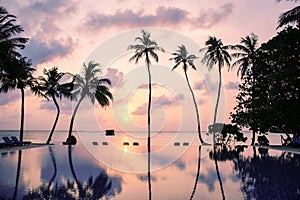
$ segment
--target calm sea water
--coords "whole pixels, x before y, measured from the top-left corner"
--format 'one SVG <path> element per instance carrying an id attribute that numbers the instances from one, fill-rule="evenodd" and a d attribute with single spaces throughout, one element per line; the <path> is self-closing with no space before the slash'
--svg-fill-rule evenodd
<path id="1" fill-rule="evenodd" d="M 77 133 L 78 144 L 74 146 L 65 146 L 60 143 L 68 136 L 66 131 L 58 131 L 52 136 L 54 145 L 22 150 L 0 150 L 0 199 L 128 199 L 149 199 L 149 193 L 152 199 L 168 199 L 172 200 L 191 199 L 273 199 L 300 199 L 300 155 L 273 150 L 243 146 L 228 148 L 219 147 L 214 149 L 210 146 L 199 146 L 198 139 L 193 132 L 173 133 L 167 132 L 154 134 L 151 139 L 150 174 L 149 171 L 146 133 L 118 133 L 112 137 L 106 137 L 104 133 L 90 132 L 81 132 Z M 48 131 L 26 131 L 23 139 L 35 142 L 46 142 L 48 135 Z M 280 136 L 276 134 L 268 134 L 271 144 L 280 144 Z M 1 136 L 19 135 L 17 131 L 0 131 Z M 210 141 L 211 137 L 204 134 L 206 140 Z M 250 143 L 251 135 L 246 133 L 249 138 L 246 143 Z M 130 144 L 123 146 L 123 142 Z"/>

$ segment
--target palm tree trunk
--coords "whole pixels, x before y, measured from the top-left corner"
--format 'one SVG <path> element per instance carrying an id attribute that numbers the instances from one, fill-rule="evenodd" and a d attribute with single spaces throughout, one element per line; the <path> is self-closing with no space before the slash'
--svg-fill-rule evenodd
<path id="1" fill-rule="evenodd" d="M 255 101 L 256 93 L 255 86 L 256 84 L 255 83 L 256 75 L 254 70 L 255 68 L 253 64 L 252 68 L 252 72 L 253 74 L 252 79 L 253 83 L 252 88 L 252 112 L 254 113 L 253 116 L 254 123 L 253 124 L 254 126 L 252 128 L 253 132 L 252 133 L 252 138 L 251 145 L 253 146 L 255 143 L 256 128 L 257 124 L 256 118 L 257 108 L 253 105 L 255 105 L 254 99 Z"/>
<path id="2" fill-rule="evenodd" d="M 68 134 L 68 138 L 71 138 L 73 126 L 75 117 L 76 114 L 80 104 L 84 98 L 85 97 L 81 97 L 76 106 L 74 110 L 71 118 L 69 130 Z"/>
<path id="3" fill-rule="evenodd" d="M 222 197 L 222 199 L 225 200 L 225 196 L 222 182 L 220 174 L 217 160 L 216 153 L 216 146 L 213 147 L 214 158 L 215 166 L 217 174 L 217 176 L 219 181 Z"/>
<path id="4" fill-rule="evenodd" d="M 197 119 L 197 127 L 199 139 L 201 143 L 201 144 L 205 143 L 203 139 L 202 138 L 201 134 L 200 121 L 198 108 L 197 103 L 195 97 L 195 96 L 189 82 L 189 78 L 188 77 L 187 72 L 188 71 L 184 70 L 186 79 L 187 81 L 188 86 L 192 95 L 193 100 L 195 108 Z"/>
<path id="5" fill-rule="evenodd" d="M 55 120 L 52 128 L 48 138 L 46 144 L 49 144 L 51 140 L 53 134 L 57 123 L 59 118 L 60 113 L 60 109 L 58 104 L 54 95 L 52 95 L 53 102 L 54 102 L 57 109 L 57 113 L 56 118 Z"/>
<path id="6" fill-rule="evenodd" d="M 253 146 L 255 143 L 255 137 L 256 133 L 254 129 L 253 128 L 252 134 L 252 138 L 251 145 Z"/>
<path id="7" fill-rule="evenodd" d="M 21 117 L 20 132 L 20 141 L 23 142 L 24 126 L 24 100 L 25 102 L 24 95 L 24 88 L 20 88 L 21 92 Z"/>
<path id="8" fill-rule="evenodd" d="M 190 200 L 192 200 L 196 191 L 197 186 L 200 172 L 201 155 L 201 145 L 199 145 L 198 161 L 197 172 L 195 181 L 193 190 L 191 195 Z"/>
<path id="9" fill-rule="evenodd" d="M 21 167 L 22 151 L 23 150 L 19 150 L 18 153 L 18 164 L 17 169 L 16 180 L 14 192 L 13 198 L 14 200 L 17 199 L 17 194 L 19 182 L 20 173 Z"/>
<path id="10" fill-rule="evenodd" d="M 214 114 L 214 118 L 213 122 L 215 122 L 212 124 L 216 124 L 217 114 L 219 102 L 220 96 L 221 87 L 222 81 L 221 68 L 219 65 L 219 82 L 218 91 L 216 104 Z M 213 145 L 215 145 L 215 134 L 213 131 Z"/>
<path id="11" fill-rule="evenodd" d="M 148 75 L 149 81 L 148 85 L 149 89 L 148 104 L 148 109 L 147 113 L 148 117 L 147 123 L 148 121 L 148 136 L 147 140 L 148 154 L 148 184 L 149 196 L 149 200 L 151 200 L 152 196 L 151 185 L 151 155 L 150 157 L 151 151 L 151 138 L 150 140 L 151 134 L 150 124 L 151 122 L 150 110 L 151 108 L 151 97 L 152 93 L 151 80 L 150 63 L 148 56 L 148 54 L 146 54 L 147 64 Z"/>

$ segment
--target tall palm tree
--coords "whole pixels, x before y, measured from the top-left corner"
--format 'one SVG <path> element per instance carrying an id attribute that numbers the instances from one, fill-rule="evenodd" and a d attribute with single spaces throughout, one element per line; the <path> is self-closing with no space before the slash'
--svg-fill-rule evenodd
<path id="1" fill-rule="evenodd" d="M 15 37 L 15 35 L 20 33 L 24 31 L 22 27 L 20 25 L 16 25 L 14 24 L 16 20 L 16 16 L 9 14 L 5 8 L 1 6 L 0 7 L 0 72 L 2 75 L 2 70 L 4 70 L 9 67 L 13 67 L 10 64 L 12 58 L 20 58 L 21 54 L 16 50 L 25 48 L 25 44 L 28 40 L 27 38 L 19 37 Z M 1 81 L 1 77 L 0 75 L 0 79 Z"/>
<path id="2" fill-rule="evenodd" d="M 137 44 L 130 45 L 128 46 L 128 50 L 135 50 L 135 54 L 128 60 L 131 61 L 135 60 L 136 65 L 142 57 L 145 57 L 145 62 L 147 66 L 148 74 L 148 86 L 149 90 L 148 101 L 148 105 L 147 114 L 148 118 L 147 122 L 148 126 L 148 137 L 147 141 L 148 151 L 148 169 L 149 195 L 149 199 L 151 199 L 151 195 L 150 166 L 150 154 L 151 150 L 150 145 L 150 137 L 151 131 L 150 127 L 151 117 L 150 115 L 151 103 L 152 90 L 151 85 L 151 79 L 150 64 L 151 66 L 150 55 L 157 63 L 159 59 L 157 53 L 156 55 L 156 51 L 159 51 L 164 52 L 164 49 L 158 46 L 158 44 L 154 41 L 150 39 L 150 33 L 147 32 L 143 30 L 140 32 L 142 33 L 142 37 L 136 37 L 135 40 Z"/>
<path id="3" fill-rule="evenodd" d="M 258 36 L 252 33 L 251 34 L 245 37 L 246 38 L 241 38 L 241 40 L 240 44 L 234 46 L 234 49 L 239 51 L 232 54 L 232 57 L 237 58 L 239 59 L 233 63 L 232 67 L 238 66 L 239 67 L 238 72 L 237 70 L 239 76 L 239 72 L 241 72 L 241 78 L 244 78 L 248 71 L 248 69 L 250 73 L 251 71 L 253 83 L 253 87 L 255 90 L 255 72 L 254 74 L 255 67 L 253 66 L 255 59 L 257 55 L 258 43 Z M 252 127 L 253 132 L 251 145 L 254 145 L 255 141 L 256 128 Z M 253 94 L 254 96 L 254 92 L 253 90 Z M 252 100 L 254 99 L 253 97 Z"/>
<path id="4" fill-rule="evenodd" d="M 228 51 L 230 49 L 232 49 L 232 47 L 228 45 L 223 45 L 223 42 L 215 37 L 210 36 L 208 40 L 205 43 L 206 47 L 203 48 L 199 50 L 200 52 L 205 51 L 204 58 L 203 56 L 202 63 L 206 63 L 207 66 L 209 70 L 215 65 L 217 65 L 219 74 L 219 82 L 217 98 L 214 114 L 214 118 L 213 123 L 214 125 L 216 122 L 218 108 L 220 96 L 221 87 L 222 83 L 222 75 L 221 73 L 222 69 L 226 64 L 230 69 L 230 65 L 231 57 Z M 215 144 L 215 135 L 213 132 L 213 144 Z"/>
<path id="5" fill-rule="evenodd" d="M 55 120 L 48 138 L 46 144 L 49 144 L 51 140 L 53 134 L 57 123 L 59 118 L 60 110 L 58 103 L 56 99 L 58 97 L 61 99 L 63 96 L 69 98 L 71 98 L 73 86 L 73 81 L 71 82 L 64 83 L 60 83 L 61 80 L 66 74 L 67 73 L 59 72 L 57 67 L 54 67 L 49 70 L 45 69 L 44 68 L 43 74 L 44 72 L 45 77 L 41 76 L 39 76 L 35 82 L 37 84 L 33 87 L 33 91 L 37 94 L 44 97 L 45 97 L 48 101 L 50 97 L 53 101 L 55 105 L 57 110 L 57 114 Z"/>
<path id="6" fill-rule="evenodd" d="M 75 76 L 74 80 L 73 97 L 75 98 L 79 95 L 79 99 L 76 105 L 72 114 L 67 141 L 68 144 L 72 144 L 71 139 L 74 120 L 79 107 L 84 98 L 88 97 L 91 101 L 92 104 L 94 104 L 96 99 L 98 103 L 99 103 L 101 107 L 106 107 L 110 105 L 110 101 L 108 100 L 113 100 L 113 97 L 109 89 L 106 85 L 111 85 L 111 81 L 110 80 L 105 78 L 103 79 L 100 78 L 101 74 L 102 74 L 101 69 L 99 64 L 92 61 L 90 61 L 87 66 L 84 62 L 83 67 L 82 76 L 78 74 L 76 75 Z"/>
<path id="7" fill-rule="evenodd" d="M 179 49 L 174 53 L 171 54 L 175 57 L 169 59 L 175 61 L 175 65 L 172 69 L 172 71 L 178 67 L 181 63 L 183 65 L 183 69 L 185 74 L 185 77 L 187 81 L 187 84 L 191 93 L 193 100 L 195 108 L 197 118 L 197 122 L 198 126 L 197 127 L 199 139 L 201 143 L 204 143 L 204 141 L 201 136 L 200 120 L 199 115 L 198 107 L 193 90 L 189 82 L 188 73 L 187 75 L 188 66 L 192 67 L 195 71 L 196 69 L 196 68 L 194 64 L 194 61 L 197 57 L 195 55 L 191 54 L 188 53 L 185 46 L 184 45 L 178 46 Z"/>
<path id="8" fill-rule="evenodd" d="M 23 141 L 24 125 L 24 116 L 25 90 L 27 86 L 32 86 L 34 79 L 32 75 L 32 74 L 35 70 L 35 69 L 31 67 L 31 61 L 29 60 L 25 57 L 22 58 L 13 60 L 13 67 L 8 68 L 3 74 L 2 72 L 2 84 L 0 88 L 0 93 L 3 92 L 7 93 L 9 89 L 10 90 L 16 89 L 20 89 L 21 93 L 21 114 L 20 133 L 20 141 Z"/>

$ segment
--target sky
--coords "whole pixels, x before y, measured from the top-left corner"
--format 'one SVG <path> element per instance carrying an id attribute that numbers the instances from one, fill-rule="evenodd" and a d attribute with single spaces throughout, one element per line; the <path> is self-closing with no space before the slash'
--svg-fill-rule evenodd
<path id="1" fill-rule="evenodd" d="M 98 130 L 113 129 L 127 131 L 146 131 L 147 125 L 148 78 L 144 58 L 137 64 L 128 61 L 134 52 L 127 50 L 128 45 L 135 44 L 134 38 L 141 35 L 141 28 L 149 32 L 152 39 L 165 49 L 166 53 L 159 53 L 159 63 L 152 62 L 151 70 L 153 79 L 152 110 L 152 129 L 159 131 L 196 131 L 196 118 L 194 105 L 181 66 L 171 72 L 175 61 L 170 61 L 171 55 L 181 43 L 186 45 L 189 52 L 199 57 L 195 63 L 198 70 L 189 69 L 188 74 L 198 105 L 202 129 L 207 131 L 207 126 L 212 122 L 217 90 L 218 77 L 215 69 L 208 71 L 205 65 L 200 62 L 203 55 L 198 52 L 210 35 L 222 39 L 224 44 L 238 44 L 241 38 L 253 33 L 258 35 L 260 45 L 276 35 L 277 20 L 281 13 L 295 7 L 295 2 L 283 1 L 279 3 L 274 0 L 241 0 L 237 1 L 229 0 L 191 0 L 187 1 L 173 0 L 148 1 L 118 0 L 107 1 L 51 0 L 0 0 L 0 5 L 5 7 L 10 13 L 17 16 L 17 21 L 25 30 L 22 36 L 29 38 L 29 42 L 22 54 L 32 60 L 33 65 L 36 69 L 35 76 L 41 76 L 44 68 L 48 69 L 57 66 L 60 71 L 76 74 L 80 72 L 83 63 L 93 60 L 102 65 L 103 77 L 111 79 L 112 83 L 110 89 L 114 96 L 114 100 L 110 107 L 104 109 L 87 101 L 82 104 L 76 117 L 75 126 L 78 130 Z M 35 96 L 27 89 L 25 103 L 25 130 L 50 130 L 56 114 L 53 102 Z M 230 71 L 223 67 L 223 77 L 221 97 L 218 116 L 218 122 L 230 122 L 229 115 L 233 110 L 240 80 L 235 69 Z M 0 129 L 19 129 L 20 123 L 20 91 L 16 90 L 0 95 Z M 57 126 L 57 130 L 68 130 L 70 118 L 75 103 L 62 98 L 59 102 L 62 112 Z"/>

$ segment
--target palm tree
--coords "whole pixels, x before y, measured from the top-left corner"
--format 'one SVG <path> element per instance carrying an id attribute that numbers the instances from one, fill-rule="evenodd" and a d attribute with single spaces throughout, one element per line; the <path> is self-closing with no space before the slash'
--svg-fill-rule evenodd
<path id="1" fill-rule="evenodd" d="M 2 72 L 2 84 L 0 88 L 0 93 L 3 92 L 7 93 L 9 89 L 10 90 L 15 89 L 20 89 L 21 93 L 21 114 L 20 133 L 20 141 L 23 141 L 24 123 L 24 116 L 25 90 L 27 86 L 32 86 L 34 79 L 32 75 L 33 71 L 35 71 L 35 69 L 31 67 L 31 61 L 29 60 L 25 60 L 28 58 L 24 57 L 20 59 L 14 59 L 13 62 L 13 67 L 8 68 L 3 74 Z"/>
<path id="2" fill-rule="evenodd" d="M 189 88 L 193 99 L 196 113 L 197 118 L 197 122 L 198 126 L 197 127 L 199 139 L 201 143 L 204 143 L 204 141 L 201 136 L 200 121 L 198 108 L 194 93 L 191 86 L 189 82 L 188 73 L 187 75 L 188 66 L 192 67 L 195 71 L 196 69 L 196 68 L 194 64 L 194 59 L 198 58 L 195 55 L 191 54 L 188 53 L 185 46 L 183 45 L 181 45 L 177 51 L 177 52 L 171 54 L 175 57 L 169 59 L 175 61 L 175 65 L 172 69 L 172 71 L 178 67 L 181 63 L 183 66 L 183 68 L 187 82 Z"/>
<path id="3" fill-rule="evenodd" d="M 10 64 L 12 58 L 20 58 L 21 56 L 22 55 L 15 50 L 19 49 L 23 49 L 25 47 L 25 43 L 29 40 L 26 38 L 18 37 L 14 37 L 15 35 L 20 33 L 24 31 L 22 27 L 19 25 L 15 25 L 14 23 L 16 20 L 16 16 L 9 14 L 5 8 L 1 6 L 0 7 L 0 72 L 2 75 L 2 70 L 4 70 L 8 68 L 9 67 L 13 67 Z M 0 79 L 1 81 L 1 76 Z"/>
<path id="4" fill-rule="evenodd" d="M 254 74 L 255 67 L 253 66 L 255 59 L 257 55 L 258 43 L 258 36 L 252 33 L 251 34 L 245 37 L 246 38 L 241 38 L 241 43 L 235 46 L 234 45 L 234 49 L 240 51 L 235 53 L 234 54 L 233 52 L 232 57 L 236 58 L 240 58 L 234 62 L 232 66 L 233 67 L 237 66 L 239 67 L 238 72 L 237 70 L 239 76 L 239 72 L 241 72 L 241 78 L 244 78 L 248 71 L 249 69 L 252 75 L 253 85 L 254 83 L 253 88 L 255 88 L 255 72 Z M 251 145 L 254 145 L 255 141 L 255 137 L 256 129 L 255 127 L 252 127 L 253 134 L 252 139 Z M 254 96 L 254 92 L 253 90 L 253 94 Z"/>
<path id="5" fill-rule="evenodd" d="M 200 49 L 200 52 L 205 51 L 205 54 L 202 60 L 202 63 L 206 63 L 207 66 L 209 70 L 215 65 L 219 66 L 218 67 L 219 77 L 219 82 L 217 98 L 214 114 L 214 118 L 213 123 L 214 125 L 216 123 L 217 113 L 219 103 L 220 93 L 222 82 L 222 77 L 221 70 L 226 64 L 230 69 L 230 64 L 231 58 L 230 54 L 228 52 L 229 49 L 232 49 L 232 47 L 228 45 L 223 45 L 223 42 L 215 37 L 210 36 L 208 40 L 205 43 L 206 47 Z M 213 132 L 213 144 L 215 144 L 215 135 Z"/>
<path id="6" fill-rule="evenodd" d="M 253 70 L 253 65 L 258 47 L 258 36 L 252 33 L 251 34 L 246 36 L 245 38 L 241 38 L 241 40 L 240 44 L 234 46 L 234 49 L 239 51 L 240 52 L 233 53 L 231 56 L 235 58 L 240 58 L 232 64 L 232 67 L 238 66 L 239 67 L 237 73 L 241 72 L 241 78 L 243 78 L 245 76 L 248 69 Z"/>
<path id="7" fill-rule="evenodd" d="M 277 29 L 289 24 L 295 24 L 299 30 L 300 26 L 300 6 L 296 6 L 296 7 L 281 14 L 278 21 L 278 25 Z"/>
<path id="8" fill-rule="evenodd" d="M 45 77 L 41 76 L 38 77 L 36 82 L 35 80 L 36 85 L 37 86 L 33 87 L 33 91 L 37 94 L 44 97 L 45 97 L 48 101 L 50 97 L 53 101 L 55 105 L 57 110 L 57 114 L 55 120 L 48 138 L 46 144 L 49 144 L 51 140 L 53 134 L 57 123 L 59 118 L 60 110 L 56 97 L 58 97 L 61 99 L 64 95 L 64 97 L 71 98 L 71 94 L 73 87 L 73 82 L 69 82 L 61 84 L 60 82 L 62 78 L 66 75 L 66 73 L 60 72 L 58 72 L 58 67 L 54 67 L 49 70 L 44 69 L 43 73 L 44 73 Z"/>
<path id="9" fill-rule="evenodd" d="M 296 7 L 281 14 L 278 21 L 278 25 L 277 29 L 289 24 L 295 24 L 299 30 L 300 26 L 300 6 L 296 6 Z M 295 3 L 299 1 L 300 0 L 286 0 L 289 1 L 294 1 Z M 277 0 L 277 2 L 280 2 L 282 0 Z"/>
<path id="10" fill-rule="evenodd" d="M 79 107 L 83 99 L 87 97 L 90 99 L 92 104 L 94 104 L 96 99 L 98 103 L 99 103 L 101 107 L 106 107 L 110 105 L 110 101 L 108 100 L 113 100 L 113 97 L 108 88 L 105 84 L 111 85 L 111 81 L 110 80 L 105 78 L 103 79 L 100 78 L 101 73 L 100 65 L 97 63 L 92 62 L 94 61 L 90 61 L 87 66 L 84 62 L 83 67 L 82 76 L 78 74 L 76 75 L 75 76 L 74 81 L 73 96 L 75 99 L 78 95 L 79 97 L 79 101 L 78 101 L 72 114 L 67 141 L 68 144 L 72 144 L 72 140 L 71 139 L 74 120 Z"/>
<path id="11" fill-rule="evenodd" d="M 131 61 L 135 60 L 136 65 L 140 59 L 145 56 L 145 62 L 147 66 L 148 74 L 148 81 L 149 79 L 148 86 L 149 90 L 148 101 L 148 105 L 147 114 L 148 118 L 147 122 L 148 126 L 148 138 L 147 142 L 148 150 L 148 169 L 149 195 L 149 199 L 151 199 L 151 195 L 150 166 L 150 132 L 151 134 L 150 125 L 151 119 L 150 115 L 151 101 L 152 88 L 151 87 L 151 79 L 150 64 L 151 66 L 150 56 L 157 62 L 159 61 L 158 56 L 155 51 L 160 51 L 164 52 L 164 49 L 158 46 L 158 44 L 154 41 L 150 39 L 150 33 L 147 32 L 143 30 L 140 32 L 142 33 L 142 37 L 136 37 L 135 39 L 138 43 L 139 44 L 130 45 L 128 46 L 128 50 L 135 50 L 135 54 L 128 60 Z"/>

